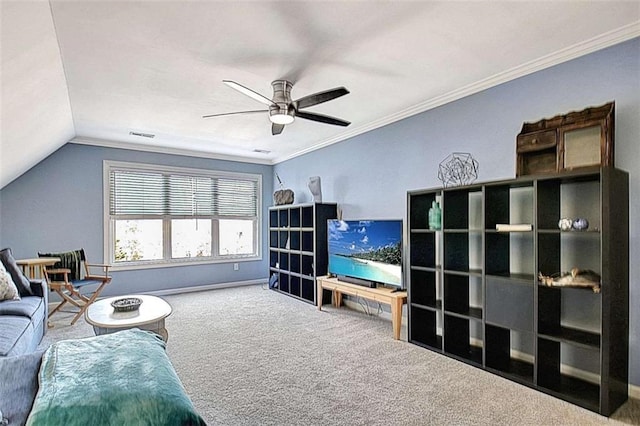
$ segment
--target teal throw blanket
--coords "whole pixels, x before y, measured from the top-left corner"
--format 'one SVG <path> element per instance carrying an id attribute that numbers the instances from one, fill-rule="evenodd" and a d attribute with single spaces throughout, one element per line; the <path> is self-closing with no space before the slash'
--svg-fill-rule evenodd
<path id="1" fill-rule="evenodd" d="M 43 356 L 39 374 L 40 387 L 26 425 L 66 426 L 82 425 L 204 425 L 202 418 L 197 414 L 165 352 L 165 343 L 153 333 L 135 329 L 83 339 L 61 341 L 53 344 Z"/>

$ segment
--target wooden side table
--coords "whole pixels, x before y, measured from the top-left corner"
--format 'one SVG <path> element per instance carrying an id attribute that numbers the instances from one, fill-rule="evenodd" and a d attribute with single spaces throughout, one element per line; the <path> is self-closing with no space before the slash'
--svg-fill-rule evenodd
<path id="1" fill-rule="evenodd" d="M 16 264 L 20 266 L 23 272 L 28 278 L 33 279 L 40 278 L 45 280 L 45 269 L 47 266 L 51 266 L 60 261 L 60 258 L 54 257 L 37 257 L 39 258 L 20 259 L 16 260 Z M 52 324 L 49 320 L 47 324 L 49 328 L 53 327 L 53 322 Z M 47 280 L 47 286 L 49 284 Z"/>
<path id="2" fill-rule="evenodd" d="M 21 266 L 23 272 L 27 277 L 32 279 L 39 278 L 45 279 L 45 269 L 47 266 L 51 266 L 60 261 L 60 259 L 55 257 L 38 257 L 40 258 L 20 259 L 16 260 L 17 265 Z"/>
<path id="3" fill-rule="evenodd" d="M 317 278 L 317 290 L 318 310 L 321 310 L 322 304 L 323 289 L 327 289 L 332 291 L 332 298 L 335 307 L 339 307 L 342 302 L 342 295 L 346 294 L 351 296 L 362 297 L 366 299 L 381 303 L 389 304 L 391 308 L 392 325 L 395 340 L 399 340 L 400 336 L 402 316 L 402 307 L 407 301 L 407 291 L 398 291 L 388 288 L 370 288 L 341 281 L 335 278 L 330 278 L 325 276 Z"/>

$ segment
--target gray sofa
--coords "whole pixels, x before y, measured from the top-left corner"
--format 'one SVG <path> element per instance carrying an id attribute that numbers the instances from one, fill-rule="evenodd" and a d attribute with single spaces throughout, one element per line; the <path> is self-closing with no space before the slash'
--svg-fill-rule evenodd
<path id="1" fill-rule="evenodd" d="M 45 281 L 31 281 L 30 285 L 34 295 L 30 296 L 23 296 L 20 300 L 0 301 L 0 357 L 17 356 L 35 351 L 46 332 L 47 326 L 47 313 L 48 295 Z"/>
<path id="2" fill-rule="evenodd" d="M 45 334 L 47 329 L 48 305 L 48 289 L 45 280 L 28 280 L 16 264 L 10 249 L 0 250 L 0 260 L 11 275 L 21 296 L 20 300 L 8 300 L 0 301 L 0 357 L 8 357 L 26 354 L 35 351 Z"/>
<path id="3" fill-rule="evenodd" d="M 42 349 L 20 356 L 4 357 L 0 357 L 0 425 L 6 424 L 8 426 L 20 426 L 24 425 L 33 404 L 38 388 L 38 373 L 43 353 Z"/>

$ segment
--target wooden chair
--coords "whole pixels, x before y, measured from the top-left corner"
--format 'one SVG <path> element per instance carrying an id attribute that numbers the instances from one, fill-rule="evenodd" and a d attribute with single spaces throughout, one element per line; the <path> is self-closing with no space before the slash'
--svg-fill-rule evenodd
<path id="1" fill-rule="evenodd" d="M 72 326 L 93 302 L 97 299 L 104 287 L 111 281 L 112 277 L 107 274 L 111 265 L 101 264 L 91 264 L 87 262 L 84 249 L 60 253 L 38 253 L 39 257 L 53 257 L 61 259 L 53 265 L 45 268 L 45 278 L 51 291 L 56 292 L 63 300 L 49 313 L 50 317 L 68 303 L 79 309 L 71 322 Z M 102 268 L 102 274 L 91 274 L 91 268 Z M 92 292 L 87 292 L 87 287 L 97 286 Z"/>

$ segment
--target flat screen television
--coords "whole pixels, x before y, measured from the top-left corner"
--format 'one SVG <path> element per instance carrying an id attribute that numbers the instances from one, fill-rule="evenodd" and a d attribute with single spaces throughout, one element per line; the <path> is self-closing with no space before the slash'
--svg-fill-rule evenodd
<path id="1" fill-rule="evenodd" d="M 402 233 L 403 225 L 402 220 L 340 220 L 334 219 L 328 221 L 328 237 L 329 273 L 341 279 L 363 285 L 372 286 L 379 284 L 403 288 L 402 269 Z"/>

